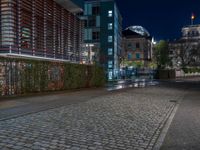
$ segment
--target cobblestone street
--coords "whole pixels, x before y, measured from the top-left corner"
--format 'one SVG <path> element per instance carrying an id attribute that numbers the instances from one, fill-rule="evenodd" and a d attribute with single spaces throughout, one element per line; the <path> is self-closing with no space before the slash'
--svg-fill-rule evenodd
<path id="1" fill-rule="evenodd" d="M 154 87 L 149 88 L 129 89 L 129 90 L 113 93 L 90 99 L 89 101 L 81 103 L 66 105 L 61 107 L 27 115 L 11 119 L 0 121 L 0 150 L 15 149 L 23 150 L 27 149 L 43 150 L 41 149 L 54 150 L 100 150 L 135 150 L 152 149 L 167 119 L 175 106 L 174 100 L 180 101 L 184 95 L 182 91 L 173 89 Z"/>

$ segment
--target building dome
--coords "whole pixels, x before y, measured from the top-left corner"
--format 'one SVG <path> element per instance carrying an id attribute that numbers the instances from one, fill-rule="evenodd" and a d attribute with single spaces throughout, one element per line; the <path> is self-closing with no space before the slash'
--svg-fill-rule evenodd
<path id="1" fill-rule="evenodd" d="M 131 26 L 125 29 L 126 30 L 130 30 L 142 36 L 144 36 L 149 37 L 150 35 L 150 34 L 144 27 L 140 26 Z"/>

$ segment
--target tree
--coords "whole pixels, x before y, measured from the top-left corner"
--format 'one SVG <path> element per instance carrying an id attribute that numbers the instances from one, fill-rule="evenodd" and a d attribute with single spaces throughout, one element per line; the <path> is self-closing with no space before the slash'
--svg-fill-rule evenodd
<path id="1" fill-rule="evenodd" d="M 169 49 L 168 42 L 167 42 L 163 40 L 162 40 L 155 46 L 154 53 L 154 57 L 157 64 L 158 69 L 163 69 L 170 65 L 170 61 L 171 62 L 169 58 Z"/>

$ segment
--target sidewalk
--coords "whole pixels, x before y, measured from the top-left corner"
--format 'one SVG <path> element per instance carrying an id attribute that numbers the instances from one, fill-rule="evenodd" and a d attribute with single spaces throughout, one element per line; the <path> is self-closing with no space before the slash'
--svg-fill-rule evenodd
<path id="1" fill-rule="evenodd" d="M 182 101 L 170 127 L 168 131 L 167 135 L 163 144 L 161 150 L 199 150 L 200 148 L 200 83 L 198 87 L 198 85 L 194 85 L 194 87 L 189 87 L 189 91 L 186 95 Z"/>

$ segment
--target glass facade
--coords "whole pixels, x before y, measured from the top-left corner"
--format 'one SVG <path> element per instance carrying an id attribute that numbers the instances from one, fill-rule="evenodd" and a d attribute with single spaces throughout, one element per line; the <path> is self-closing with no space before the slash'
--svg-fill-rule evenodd
<path id="1" fill-rule="evenodd" d="M 85 32 L 84 39 L 85 45 L 87 44 L 91 44 L 98 45 L 98 51 L 96 46 L 92 48 L 95 53 L 97 53 L 96 58 L 97 62 L 103 67 L 104 67 L 107 74 L 107 76 L 108 80 L 112 80 L 118 78 L 119 66 L 119 58 L 122 46 L 121 40 L 122 41 L 121 35 L 122 37 L 122 19 L 119 11 L 114 0 L 105 1 L 101 0 L 93 0 L 91 1 L 85 1 L 85 9 L 84 14 L 85 22 Z M 94 36 L 94 31 L 98 31 L 99 33 L 99 39 L 93 38 Z M 91 26 L 90 22 L 92 22 L 97 23 L 93 26 Z"/>
<path id="2" fill-rule="evenodd" d="M 109 43 L 113 42 L 113 36 L 108 36 L 108 41 Z"/>
<path id="3" fill-rule="evenodd" d="M 113 55 L 113 48 L 108 48 L 108 55 Z"/>
<path id="4" fill-rule="evenodd" d="M 113 28 L 113 24 L 112 23 L 108 23 L 108 30 L 112 30 Z"/>
<path id="5" fill-rule="evenodd" d="M 111 69 L 113 68 L 113 61 L 108 61 L 108 68 Z"/>

